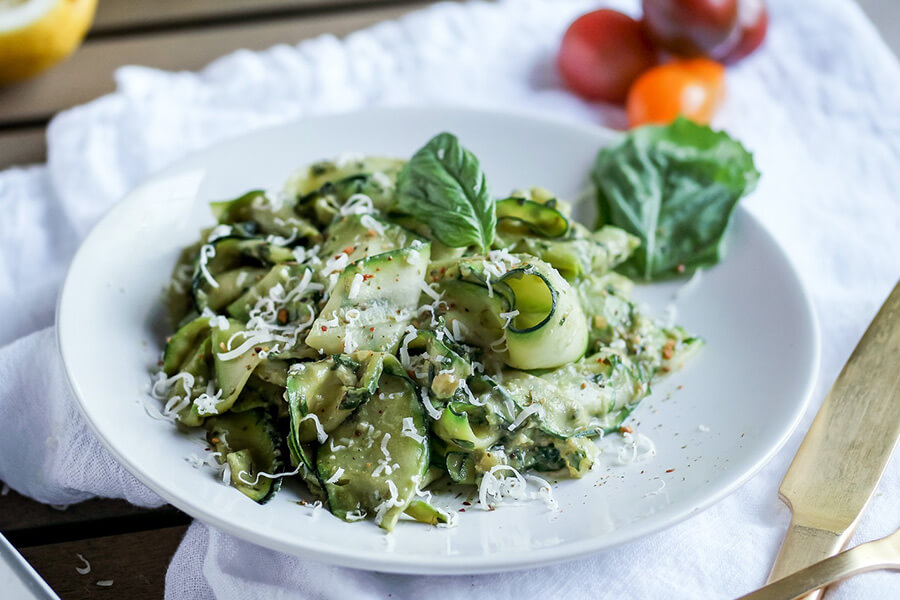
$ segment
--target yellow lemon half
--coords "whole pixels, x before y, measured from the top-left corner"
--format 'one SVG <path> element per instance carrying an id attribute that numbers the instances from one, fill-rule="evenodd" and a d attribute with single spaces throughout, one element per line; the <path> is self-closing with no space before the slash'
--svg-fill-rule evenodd
<path id="1" fill-rule="evenodd" d="M 89 28 L 96 8 L 97 0 L 0 0 L 0 85 L 32 76 L 48 68 L 67 56 L 77 47 Z"/>

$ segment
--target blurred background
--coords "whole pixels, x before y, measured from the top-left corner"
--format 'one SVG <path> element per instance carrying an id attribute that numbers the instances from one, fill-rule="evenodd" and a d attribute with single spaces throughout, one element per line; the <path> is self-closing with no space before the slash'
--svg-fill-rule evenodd
<path id="1" fill-rule="evenodd" d="M 434 2 L 417 0 L 64 0 L 65 9 L 54 9 L 52 0 L 1 0 L 0 5 L 0 83 L 0 152 L 0 168 L 44 161 L 45 155 L 45 130 L 50 118 L 57 112 L 86 102 L 115 89 L 114 72 L 119 66 L 136 64 L 170 70 L 196 70 L 222 55 L 241 48 L 262 49 L 280 43 L 292 43 L 327 33 L 341 36 L 383 20 L 391 19 Z M 895 54 L 900 50 L 900 0 L 858 0 Z M 34 15 L 35 25 L 19 36 L 6 33 L 2 13 L 28 3 L 49 6 L 46 16 Z"/>

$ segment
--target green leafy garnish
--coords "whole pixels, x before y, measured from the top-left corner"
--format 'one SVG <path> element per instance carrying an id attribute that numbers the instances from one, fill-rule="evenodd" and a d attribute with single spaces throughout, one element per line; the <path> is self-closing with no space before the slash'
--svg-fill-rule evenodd
<path id="1" fill-rule="evenodd" d="M 613 224 L 639 237 L 642 244 L 620 270 L 631 276 L 652 280 L 690 273 L 698 268 L 718 263 L 724 255 L 724 241 L 732 213 L 739 199 L 754 189 L 759 177 L 751 155 L 741 144 L 727 135 L 679 117 L 672 125 L 642 127 L 632 131 L 617 145 L 599 151 L 591 175 L 597 188 L 600 224 Z"/>
<path id="2" fill-rule="evenodd" d="M 454 134 L 442 133 L 433 138 L 415 154 L 399 173 L 397 191 L 397 207 L 427 225 L 435 239 L 450 247 L 478 246 L 484 253 L 489 249 L 494 237 L 496 222 L 495 203 L 490 194 L 484 174 L 476 157 L 462 146 Z"/>

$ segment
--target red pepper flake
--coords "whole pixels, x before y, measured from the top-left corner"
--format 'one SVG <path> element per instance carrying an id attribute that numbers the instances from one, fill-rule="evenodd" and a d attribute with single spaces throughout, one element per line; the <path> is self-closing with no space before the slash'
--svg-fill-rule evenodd
<path id="1" fill-rule="evenodd" d="M 387 259 L 388 261 L 392 261 L 392 257 L 390 256 L 388 256 Z"/>
<path id="2" fill-rule="evenodd" d="M 620 427 L 620 433 L 629 433 L 629 434 L 633 433 L 633 428 L 630 426 L 624 426 Z"/>
<path id="3" fill-rule="evenodd" d="M 375 231 L 373 229 L 369 229 L 367 232 L 368 237 L 374 237 L 377 235 Z"/>
<path id="4" fill-rule="evenodd" d="M 210 441 L 214 444 L 218 444 L 220 441 L 221 440 L 217 437 L 213 437 Z"/>
<path id="5" fill-rule="evenodd" d="M 341 251 L 344 253 L 348 255 L 352 254 L 354 250 L 354 247 L 352 246 L 347 246 Z"/>
<path id="6" fill-rule="evenodd" d="M 587 385 L 587 383 L 586 382 L 582 382 L 580 387 L 582 388 L 580 389 L 586 389 Z"/>
<path id="7" fill-rule="evenodd" d="M 458 512 L 466 512 L 466 509 L 464 508 L 460 508 Z"/>
<path id="8" fill-rule="evenodd" d="M 369 330 L 370 332 L 374 332 L 375 328 L 374 327 L 370 327 Z"/>
<path id="9" fill-rule="evenodd" d="M 471 503 L 467 501 L 464 501 L 462 504 L 465 506 L 471 506 Z"/>
<path id="10" fill-rule="evenodd" d="M 374 275 L 372 274 L 363 274 L 363 281 L 367 281 L 369 279 L 374 278 Z"/>
<path id="11" fill-rule="evenodd" d="M 328 328 L 326 327 L 328 326 L 321 326 L 321 330 L 322 332 L 326 332 Z"/>
<path id="12" fill-rule="evenodd" d="M 285 309 L 280 309 L 277 314 L 277 321 L 283 325 L 283 324 L 287 323 L 288 319 L 288 311 Z"/>
<path id="13" fill-rule="evenodd" d="M 673 468 L 669 468 L 671 469 L 668 469 L 664 472 L 669 473 L 673 472 L 676 470 Z"/>
<path id="14" fill-rule="evenodd" d="M 669 338 L 665 344 L 662 350 L 662 357 L 667 360 L 672 358 L 674 354 L 675 340 Z"/>
<path id="15" fill-rule="evenodd" d="M 254 350 L 254 352 L 258 353 L 262 351 L 262 348 L 260 347 L 255 347 Z"/>

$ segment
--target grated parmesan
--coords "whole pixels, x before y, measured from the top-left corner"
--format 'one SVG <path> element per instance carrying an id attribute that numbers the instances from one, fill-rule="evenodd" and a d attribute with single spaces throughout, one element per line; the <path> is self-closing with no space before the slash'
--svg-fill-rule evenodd
<path id="1" fill-rule="evenodd" d="M 484 473 L 479 488 L 479 504 L 483 510 L 491 510 L 497 505 L 504 502 L 507 497 L 520 501 L 535 499 L 540 499 L 552 510 L 558 510 L 558 505 L 552 494 L 552 489 L 549 483 L 541 478 L 533 475 L 528 475 L 527 480 L 514 467 L 500 464 L 491 468 L 489 472 Z M 528 492 L 528 480 L 539 486 L 537 492 Z M 511 476 L 505 477 L 498 477 L 496 473 L 503 470 L 511 472 Z"/>
<path id="2" fill-rule="evenodd" d="M 298 474 L 304 466 L 301 464 L 293 471 L 274 474 L 260 471 L 252 482 L 244 478 L 245 471 L 238 472 L 238 478 L 242 482 L 250 486 L 256 486 L 259 482 L 260 476 L 269 479 L 277 479 L 282 477 L 291 476 Z"/>
<path id="3" fill-rule="evenodd" d="M 361 273 L 356 273 L 353 278 L 351 282 L 347 296 L 348 299 L 352 300 L 356 299 L 359 293 L 361 286 L 363 282 L 363 277 Z"/>
<path id="4" fill-rule="evenodd" d="M 361 193 L 357 193 L 350 196 L 344 204 L 339 209 L 340 215 L 345 217 L 351 215 L 362 215 L 371 214 L 375 211 L 372 199 L 366 195 Z"/>
<path id="5" fill-rule="evenodd" d="M 375 508 L 376 513 L 375 518 L 375 522 L 380 525 L 386 514 L 391 508 L 403 506 L 404 502 L 399 497 L 399 493 L 397 488 L 393 481 L 389 480 L 386 480 L 390 496 L 376 507 Z"/>
<path id="6" fill-rule="evenodd" d="M 332 484 L 337 482 L 344 473 L 346 471 L 342 467 L 338 467 L 331 477 L 330 477 L 324 482 L 327 484 Z"/>
<path id="7" fill-rule="evenodd" d="M 406 417 L 402 419 L 402 428 L 401 435 L 412 439 L 419 443 L 425 442 L 425 437 L 419 434 L 416 428 L 412 417 Z"/>
<path id="8" fill-rule="evenodd" d="M 436 420 L 441 419 L 442 411 L 434 407 L 430 399 L 427 388 L 423 386 L 421 389 L 423 406 L 428 414 L 432 419 Z"/>
<path id="9" fill-rule="evenodd" d="M 522 425 L 526 419 L 532 415 L 541 413 L 541 405 L 535 402 L 520 411 L 515 420 L 508 426 L 508 430 L 513 431 Z"/>
<path id="10" fill-rule="evenodd" d="M 80 575 L 88 575 L 91 571 L 91 565 L 89 561 L 80 553 L 76 553 L 76 557 L 83 563 L 83 566 L 75 567 L 76 572 Z"/>
<path id="11" fill-rule="evenodd" d="M 504 329 L 508 328 L 513 319 L 520 314 L 520 310 L 514 310 L 507 312 L 499 313 L 499 316 L 505 320 L 503 327 Z"/>
<path id="12" fill-rule="evenodd" d="M 320 444 L 324 444 L 328 440 L 328 435 L 325 431 L 320 421 L 315 413 L 310 413 L 300 420 L 300 424 L 301 423 L 307 420 L 312 420 L 314 424 L 316 429 L 317 439 Z"/>
<path id="13" fill-rule="evenodd" d="M 215 247 L 205 243 L 200 249 L 198 265 L 201 275 L 207 282 L 211 286 L 214 288 L 219 288 L 219 283 L 213 278 L 208 269 L 208 260 L 214 257 L 216 253 Z"/>

